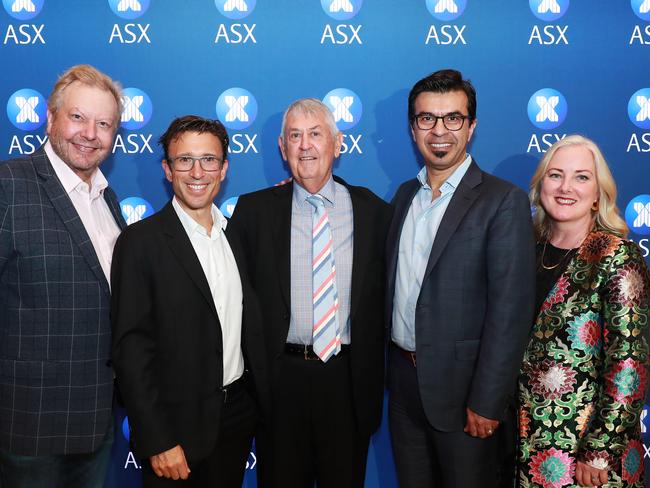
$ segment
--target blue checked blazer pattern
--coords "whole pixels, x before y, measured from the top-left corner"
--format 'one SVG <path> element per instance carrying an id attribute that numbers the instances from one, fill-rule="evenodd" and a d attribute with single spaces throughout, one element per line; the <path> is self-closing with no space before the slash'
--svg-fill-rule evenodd
<path id="1" fill-rule="evenodd" d="M 112 422 L 113 374 L 110 362 L 111 333 L 109 316 L 110 290 L 91 241 L 70 199 L 66 193 L 42 147 L 31 156 L 13 160 L 0 165 L 0 447 L 13 453 L 30 456 L 92 452 L 99 447 Z M 114 192 L 107 187 L 103 195 L 120 229 L 126 227 Z"/>

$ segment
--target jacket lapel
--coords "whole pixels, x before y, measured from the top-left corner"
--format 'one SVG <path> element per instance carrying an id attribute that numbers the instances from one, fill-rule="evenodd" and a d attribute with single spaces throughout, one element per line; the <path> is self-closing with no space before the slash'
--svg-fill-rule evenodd
<path id="1" fill-rule="evenodd" d="M 80 252 L 95 275 L 105 293 L 110 293 L 108 282 L 100 264 L 91 240 L 71 200 L 64 189 L 42 147 L 31 157 L 37 174 L 41 180 L 41 184 L 46 194 L 68 230 L 73 241 L 79 248 Z M 120 220 L 116 219 L 119 225 Z"/>
<path id="2" fill-rule="evenodd" d="M 167 244 L 186 272 L 202 294 L 218 321 L 218 316 L 210 288 L 200 263 L 192 245 L 170 201 L 161 211 L 161 216 L 163 224 L 163 231 L 167 238 Z"/>
<path id="3" fill-rule="evenodd" d="M 291 236 L 291 223 L 293 182 L 273 188 L 273 193 L 276 198 L 275 204 L 277 208 L 271 213 L 276 217 L 272 226 L 274 247 L 274 251 L 277 261 L 278 278 L 282 294 L 288 309 L 290 306 L 290 258 Z"/>
<path id="4" fill-rule="evenodd" d="M 471 206 L 479 195 L 480 191 L 478 188 L 482 180 L 481 170 L 479 169 L 474 160 L 472 162 L 455 191 L 442 219 L 434 240 L 425 272 L 423 281 L 427 279 L 451 237 Z"/>

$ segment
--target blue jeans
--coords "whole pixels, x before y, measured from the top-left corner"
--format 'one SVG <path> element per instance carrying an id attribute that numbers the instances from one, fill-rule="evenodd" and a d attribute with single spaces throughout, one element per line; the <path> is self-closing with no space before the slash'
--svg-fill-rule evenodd
<path id="1" fill-rule="evenodd" d="M 19 455 L 0 449 L 0 486 L 15 488 L 103 488 L 110 458 L 114 435 L 112 425 L 102 444 L 97 451 L 91 453 L 62 455 L 32 456 Z"/>

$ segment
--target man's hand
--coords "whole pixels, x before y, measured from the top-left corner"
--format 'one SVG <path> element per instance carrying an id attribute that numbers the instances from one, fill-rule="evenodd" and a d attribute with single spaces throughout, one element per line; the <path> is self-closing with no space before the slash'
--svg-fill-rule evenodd
<path id="1" fill-rule="evenodd" d="M 185 458 L 184 452 L 181 446 L 177 445 L 171 449 L 150 457 L 151 466 L 156 475 L 160 477 L 170 478 L 174 480 L 182 479 L 184 480 L 188 478 L 190 471 Z"/>
<path id="2" fill-rule="evenodd" d="M 579 485 L 585 487 L 600 486 L 608 482 L 608 471 L 604 469 L 599 469 L 589 465 L 579 460 L 576 467 L 575 478 Z"/>
<path id="3" fill-rule="evenodd" d="M 470 408 L 466 408 L 467 416 L 467 422 L 464 431 L 473 437 L 486 438 L 492 436 L 499 425 L 499 421 L 483 417 L 474 412 Z"/>

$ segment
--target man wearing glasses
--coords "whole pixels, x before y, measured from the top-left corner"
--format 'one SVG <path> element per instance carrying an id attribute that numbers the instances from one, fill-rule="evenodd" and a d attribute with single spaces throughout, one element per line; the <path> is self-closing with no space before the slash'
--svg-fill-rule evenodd
<path id="1" fill-rule="evenodd" d="M 228 136 L 221 122 L 186 115 L 173 121 L 159 141 L 164 150 L 163 169 L 175 195 L 160 212 L 127 228 L 116 244 L 111 275 L 113 288 L 111 314 L 113 329 L 113 357 L 119 387 L 128 412 L 132 445 L 137 456 L 143 459 L 143 487 L 178 485 L 173 480 L 188 480 L 183 484 L 191 486 L 241 487 L 257 415 L 256 405 L 248 390 L 265 383 L 261 366 L 265 364 L 259 312 L 243 267 L 237 242 L 225 235 L 226 220 L 213 202 L 226 175 Z"/>
<path id="2" fill-rule="evenodd" d="M 534 242 L 528 199 L 522 190 L 482 171 L 466 150 L 476 127 L 476 93 L 471 83 L 455 70 L 440 70 L 415 83 L 409 95 L 409 117 L 411 133 L 425 164 L 416 178 L 401 185 L 393 200 L 395 213 L 388 236 L 388 319 L 391 324 L 391 343 L 389 357 L 389 421 L 400 487 L 493 487 L 497 485 L 498 453 L 496 433 L 514 386 L 532 320 L 534 288 Z"/>

